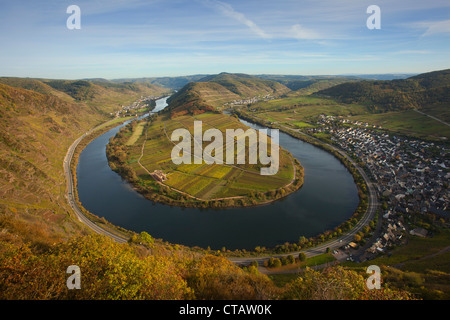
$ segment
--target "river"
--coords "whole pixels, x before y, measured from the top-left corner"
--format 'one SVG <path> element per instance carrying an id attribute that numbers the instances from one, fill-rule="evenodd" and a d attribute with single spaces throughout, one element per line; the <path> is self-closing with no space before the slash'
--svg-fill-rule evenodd
<path id="1" fill-rule="evenodd" d="M 304 168 L 304 184 L 301 189 L 280 200 L 264 206 L 242 208 L 214 209 L 179 208 L 152 202 L 133 190 L 130 185 L 110 169 L 106 156 L 106 146 L 110 138 L 116 134 L 124 124 L 103 134 L 91 142 L 81 153 L 77 169 L 78 192 L 80 201 L 86 209 L 99 217 L 103 217 L 115 225 L 137 232 L 146 231 L 154 237 L 170 242 L 191 246 L 210 247 L 214 249 L 252 249 L 258 246 L 273 247 L 278 244 L 297 241 L 300 236 L 310 237 L 331 229 L 348 219 L 352 215 L 358 204 L 357 188 L 350 173 L 340 161 L 332 155 L 321 149 L 280 132 L 279 139 L 280 145 L 291 152 L 301 163 Z M 154 112 L 162 110 L 166 105 L 166 98 L 158 100 Z M 257 129 L 264 128 L 241 119 L 244 124 Z"/>

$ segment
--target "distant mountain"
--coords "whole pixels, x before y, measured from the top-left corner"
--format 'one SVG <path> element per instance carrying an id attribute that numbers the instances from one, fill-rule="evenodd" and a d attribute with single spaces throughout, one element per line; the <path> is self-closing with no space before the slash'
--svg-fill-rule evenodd
<path id="1" fill-rule="evenodd" d="M 171 110 L 173 114 L 182 113 L 180 114 L 202 112 L 206 110 L 213 110 L 227 102 L 269 95 L 274 96 L 280 96 L 290 92 L 290 89 L 280 83 L 275 81 L 262 79 L 257 77 L 245 74 L 240 74 L 220 73 L 222 74 L 206 76 L 197 82 L 190 82 L 179 91 L 169 98 L 169 106 L 168 110 Z"/>
<path id="2" fill-rule="evenodd" d="M 342 75 L 345 77 L 352 77 L 360 79 L 377 80 L 386 80 L 405 79 L 413 76 L 417 74 L 415 73 L 408 73 L 404 74 L 356 74 Z"/>
<path id="3" fill-rule="evenodd" d="M 417 108 L 418 109 L 433 105 L 436 106 L 450 105 L 450 69 L 416 75 L 407 79 L 380 81 L 376 80 L 372 81 L 368 80 L 344 83 L 324 90 L 318 91 L 317 94 L 331 97 L 346 103 L 357 103 L 366 105 L 373 112 L 379 112 Z"/>
<path id="4" fill-rule="evenodd" d="M 114 79 L 109 82 L 116 83 L 147 83 L 174 90 L 178 90 L 190 82 L 194 81 L 198 81 L 207 75 L 191 75 L 189 76 L 165 77 L 154 77 L 136 78 Z"/>

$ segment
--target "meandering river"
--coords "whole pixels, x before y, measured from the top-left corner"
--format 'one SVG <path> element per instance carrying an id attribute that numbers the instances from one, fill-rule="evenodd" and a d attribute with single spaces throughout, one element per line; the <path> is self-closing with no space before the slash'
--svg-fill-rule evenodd
<path id="1" fill-rule="evenodd" d="M 78 192 L 80 201 L 86 209 L 98 216 L 103 217 L 115 225 L 137 232 L 146 231 L 154 237 L 170 242 L 191 246 L 234 249 L 252 249 L 258 246 L 272 247 L 278 244 L 297 241 L 300 236 L 310 237 L 333 228 L 349 218 L 358 205 L 357 188 L 350 173 L 338 159 L 321 149 L 280 132 L 279 138 L 280 145 L 291 152 L 301 163 L 304 168 L 304 184 L 301 189 L 283 199 L 264 206 L 241 208 L 233 208 L 217 210 L 173 207 L 149 201 L 132 189 L 130 185 L 110 169 L 106 156 L 106 146 L 110 138 L 116 134 L 124 124 L 103 134 L 91 142 L 81 153 L 77 169 Z M 166 108 L 166 98 L 158 100 L 154 113 Z M 241 119 L 244 124 L 256 129 L 264 128 Z"/>

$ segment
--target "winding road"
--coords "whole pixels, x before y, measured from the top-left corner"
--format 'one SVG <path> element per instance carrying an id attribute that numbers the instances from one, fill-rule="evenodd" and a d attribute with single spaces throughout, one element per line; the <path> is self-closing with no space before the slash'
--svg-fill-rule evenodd
<path id="1" fill-rule="evenodd" d="M 297 255 L 302 252 L 305 253 L 308 258 L 325 253 L 328 247 L 332 251 L 348 244 L 353 241 L 355 234 L 362 230 L 364 226 L 368 225 L 370 221 L 374 218 L 379 205 L 375 186 L 369 178 L 364 170 L 351 158 L 343 151 L 314 137 L 295 129 L 290 128 L 283 125 L 278 125 L 289 132 L 289 130 L 297 132 L 309 138 L 326 145 L 343 156 L 356 168 L 363 178 L 367 185 L 369 201 L 367 209 L 363 217 L 358 222 L 351 231 L 334 240 L 309 249 L 279 255 L 274 257 L 281 257 L 291 255 Z M 261 265 L 270 257 L 245 257 L 243 258 L 230 258 L 231 261 L 238 264 L 247 265 L 256 260 Z"/>
<path id="2" fill-rule="evenodd" d="M 291 255 L 297 255 L 301 252 L 305 253 L 307 257 L 313 257 L 325 253 L 327 249 L 333 250 L 341 247 L 353 241 L 354 235 L 358 232 L 373 219 L 377 211 L 378 205 L 378 201 L 375 186 L 361 167 L 343 151 L 331 145 L 325 144 L 346 158 L 358 171 L 366 182 L 368 188 L 369 198 L 368 207 L 364 215 L 357 223 L 352 230 L 339 238 L 329 242 L 324 243 L 316 247 L 280 255 L 273 257 L 281 257 Z M 95 232 L 109 237 L 114 240 L 120 243 L 126 243 L 128 239 L 126 236 L 118 234 L 96 224 L 84 215 L 77 203 L 74 193 L 74 183 L 72 173 L 70 168 L 73 156 L 76 149 L 80 142 L 87 136 L 96 130 L 114 121 L 113 119 L 87 132 L 72 143 L 68 150 L 64 162 L 64 169 L 67 186 L 66 195 L 69 204 L 79 221 Z M 261 265 L 270 257 L 246 257 L 242 258 L 238 257 L 234 258 L 230 257 L 229 260 L 237 264 L 247 265 L 256 260 Z M 323 142 L 298 130 L 279 125 L 288 130 L 292 130 L 302 134 L 323 144 Z"/>
<path id="3" fill-rule="evenodd" d="M 72 175 L 71 166 L 72 159 L 75 151 L 80 142 L 87 136 L 96 130 L 114 121 L 116 119 L 113 119 L 92 129 L 84 134 L 76 140 L 73 143 L 69 148 L 66 154 L 64 161 L 64 170 L 66 181 L 66 195 L 69 204 L 79 221 L 88 227 L 95 232 L 109 237 L 116 241 L 120 243 L 126 243 L 128 239 L 124 236 L 119 235 L 110 231 L 103 227 L 97 225 L 84 215 L 77 203 L 74 193 L 74 180 Z"/>

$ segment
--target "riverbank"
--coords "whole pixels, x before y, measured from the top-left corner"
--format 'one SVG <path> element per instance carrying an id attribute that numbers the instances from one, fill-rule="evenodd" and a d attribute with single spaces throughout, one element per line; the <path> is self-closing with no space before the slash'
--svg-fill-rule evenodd
<path id="1" fill-rule="evenodd" d="M 170 152 L 173 145 L 165 129 L 166 125 L 173 126 L 173 120 L 167 120 L 155 115 L 148 119 L 131 123 L 119 131 L 110 141 L 107 147 L 107 157 L 111 168 L 132 185 L 134 189 L 149 200 L 168 205 L 187 208 L 214 209 L 220 209 L 261 206 L 285 198 L 302 187 L 304 171 L 299 161 L 286 151 L 280 148 L 280 171 L 274 176 L 261 176 L 257 170 L 251 165 L 242 166 L 232 165 L 203 164 L 199 165 L 183 165 L 180 169 L 171 162 Z M 226 115 L 211 114 L 211 116 L 203 115 L 202 120 L 206 123 L 210 121 L 215 123 L 220 122 L 222 128 L 241 126 L 246 129 L 241 123 Z M 186 125 L 196 119 L 188 117 L 188 119 L 176 120 L 174 124 L 181 123 Z M 168 180 L 154 177 L 153 170 L 164 173 Z M 140 137 L 136 137 L 136 131 L 140 131 Z M 145 157 L 145 167 L 141 160 Z M 164 125 L 164 132 L 159 132 Z M 239 185 L 239 189 L 232 189 Z"/>
<path id="2" fill-rule="evenodd" d="M 83 206 L 100 217 L 104 217 L 113 224 L 134 231 L 147 231 L 155 238 L 192 247 L 206 248 L 210 246 L 215 249 L 205 251 L 216 254 L 219 248 L 220 254 L 242 256 L 266 256 L 306 249 L 321 241 L 321 236 L 326 242 L 331 232 L 341 236 L 349 229 L 333 230 L 336 221 L 348 221 L 349 211 L 353 212 L 357 204 L 357 193 L 351 175 L 332 155 L 284 134 L 280 134 L 280 143 L 293 153 L 297 159 L 303 159 L 307 176 L 306 183 L 298 192 L 268 205 L 246 208 L 211 209 L 185 208 L 163 205 L 149 201 L 137 193 L 115 173 L 110 170 L 104 151 L 109 139 L 116 134 L 116 129 L 91 142 L 83 152 L 78 174 L 82 183 L 78 188 Z M 280 243 L 279 239 L 291 240 L 289 246 Z M 302 242 L 296 241 L 302 235 L 307 236 Z"/>

